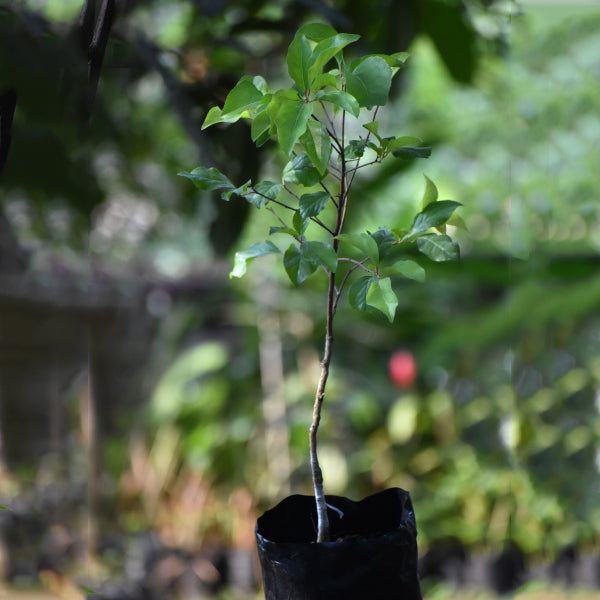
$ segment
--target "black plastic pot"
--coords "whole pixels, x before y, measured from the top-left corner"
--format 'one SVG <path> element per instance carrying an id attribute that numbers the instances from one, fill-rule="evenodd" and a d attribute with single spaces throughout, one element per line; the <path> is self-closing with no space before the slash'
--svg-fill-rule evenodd
<path id="1" fill-rule="evenodd" d="M 317 520 L 314 497 L 295 495 L 285 499 L 258 519 L 256 527 L 256 535 L 266 600 L 324 600 L 379 599 L 422 600 L 418 574 L 418 559 L 415 518 L 409 493 L 399 488 L 392 488 L 355 502 L 341 496 L 327 496 L 327 503 L 340 511 L 328 509 L 332 542 L 315 544 Z"/>

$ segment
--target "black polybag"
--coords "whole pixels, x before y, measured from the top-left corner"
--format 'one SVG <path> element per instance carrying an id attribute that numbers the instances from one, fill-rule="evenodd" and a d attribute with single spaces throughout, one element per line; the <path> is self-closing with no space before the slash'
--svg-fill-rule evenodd
<path id="1" fill-rule="evenodd" d="M 336 508 L 328 510 L 332 542 L 315 543 L 317 518 L 314 497 L 297 495 L 288 497 L 257 519 L 256 535 L 266 600 L 324 600 L 381 599 L 422 600 L 418 576 L 417 532 L 414 513 L 409 493 L 399 488 L 390 488 L 356 502 L 340 496 L 326 495 L 327 504 Z"/>

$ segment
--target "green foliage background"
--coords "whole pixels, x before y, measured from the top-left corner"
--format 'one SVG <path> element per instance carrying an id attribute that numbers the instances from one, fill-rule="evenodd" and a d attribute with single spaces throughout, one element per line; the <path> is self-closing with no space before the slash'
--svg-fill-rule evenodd
<path id="1" fill-rule="evenodd" d="M 339 313 L 333 371 L 320 440 L 327 491 L 356 497 L 395 484 L 412 491 L 422 545 L 451 536 L 474 547 L 497 547 L 511 538 L 532 554 L 553 551 L 568 544 L 595 544 L 599 530 L 600 340 L 598 250 L 600 243 L 600 184 L 598 178 L 600 127 L 600 13 L 595 7 L 525 5 L 522 15 L 509 3 L 469 4 L 469 27 L 455 16 L 455 2 L 415 3 L 452 16 L 443 32 L 437 15 L 390 31 L 377 11 L 368 18 L 350 2 L 331 3 L 331 11 L 301 18 L 328 18 L 362 35 L 369 51 L 411 50 L 409 65 L 388 109 L 379 117 L 388 129 L 421 137 L 434 148 L 430 159 L 369 172 L 359 183 L 361 199 L 352 223 L 405 227 L 424 190 L 423 172 L 437 182 L 441 198 L 458 199 L 468 232 L 455 231 L 463 255 L 460 263 L 439 265 L 414 257 L 428 272 L 425 284 L 398 281 L 399 309 L 394 325 L 375 315 L 362 322 L 348 309 Z M 126 15 L 109 48 L 94 117 L 88 125 L 58 119 L 51 101 L 42 112 L 37 94 L 21 93 L 9 166 L 3 176 L 0 207 L 30 258 L 29 275 L 39 283 L 47 280 L 50 265 L 65 265 L 84 283 L 91 264 L 102 266 L 126 291 L 145 281 L 179 282 L 204 276 L 208 268 L 219 271 L 226 294 L 220 326 L 203 325 L 203 300 L 169 302 L 161 313 L 153 369 L 144 375 L 151 393 L 125 421 L 142 423 L 149 449 L 176 455 L 177 467 L 199 472 L 223 500 L 237 487 L 248 487 L 264 509 L 288 486 L 266 455 L 259 349 L 281 343 L 282 377 L 277 395 L 286 402 L 291 490 L 308 493 L 307 435 L 319 357 L 323 288 L 316 280 L 298 295 L 267 257 L 252 263 L 246 280 L 229 283 L 226 277 L 234 252 L 264 228 L 260 212 L 195 191 L 175 174 L 199 163 L 219 165 L 238 181 L 259 173 L 266 178 L 280 160 L 268 147 L 256 152 L 244 124 L 199 133 L 209 107 L 219 105 L 240 75 L 263 73 L 283 78 L 282 56 L 300 16 L 296 3 L 247 1 L 233 7 L 196 10 L 192 2 L 150 3 Z M 389 381 L 386 364 L 393 349 L 410 348 L 419 364 L 419 379 L 413 390 L 399 392 Z M 43 9 L 54 28 L 35 42 L 54 49 L 80 3 L 48 2 Z M 111 477 L 118 482 L 128 464 L 128 434 L 109 435 L 104 459 Z M 15 63 L 7 51 L 0 51 L 2 80 L 30 82 L 28 56 Z M 119 525 L 134 530 L 153 525 L 153 511 L 123 510 Z M 31 16 L 2 12 L 2 32 L 17 31 Z M 198 528 L 234 528 L 215 516 Z M 49 74 L 57 71 L 52 54 L 43 52 Z M 143 35 L 134 37 L 125 25 L 133 19 Z"/>

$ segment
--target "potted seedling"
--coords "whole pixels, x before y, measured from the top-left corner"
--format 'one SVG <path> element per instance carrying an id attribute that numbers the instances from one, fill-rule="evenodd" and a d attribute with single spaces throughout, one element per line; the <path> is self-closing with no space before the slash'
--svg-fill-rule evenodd
<path id="1" fill-rule="evenodd" d="M 377 120 L 378 109 L 387 103 L 393 76 L 406 65 L 407 53 L 366 55 L 346 61 L 347 47 L 359 39 L 358 35 L 339 33 L 326 24 L 310 24 L 299 28 L 287 51 L 287 68 L 293 84 L 287 89 L 272 90 L 261 76 L 244 76 L 229 93 L 222 108 L 213 106 L 207 115 L 202 128 L 247 119 L 251 125 L 249 134 L 258 147 L 273 139 L 287 161 L 278 180 L 250 181 L 237 185 L 215 168 L 198 167 L 182 174 L 202 190 L 220 192 L 224 201 L 243 199 L 259 209 L 270 211 L 274 221 L 266 241 L 259 241 L 235 255 L 231 277 L 243 277 L 250 260 L 270 254 L 280 254 L 286 272 L 294 286 L 298 286 L 315 273 L 327 278 L 324 348 L 309 432 L 309 450 L 314 496 L 290 496 L 258 519 L 256 533 L 266 598 L 422 598 L 417 575 L 416 523 L 408 492 L 395 487 L 357 502 L 342 497 L 325 495 L 317 450 L 317 436 L 332 357 L 335 315 L 342 297 L 355 309 L 380 311 L 392 322 L 399 302 L 391 282 L 394 275 L 422 281 L 425 270 L 406 252 L 411 245 L 434 262 L 458 258 L 458 246 L 446 233 L 446 224 L 460 221 L 454 213 L 460 203 L 438 199 L 436 186 L 426 177 L 424 195 L 411 226 L 404 231 L 383 226 L 376 231 L 346 231 L 346 222 L 354 209 L 352 191 L 358 172 L 388 159 L 428 158 L 430 151 L 415 137 L 385 137 Z"/>

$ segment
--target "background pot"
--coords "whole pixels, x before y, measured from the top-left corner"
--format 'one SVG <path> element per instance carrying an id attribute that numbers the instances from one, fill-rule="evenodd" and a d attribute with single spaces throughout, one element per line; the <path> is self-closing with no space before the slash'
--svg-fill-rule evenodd
<path id="1" fill-rule="evenodd" d="M 326 599 L 330 600 L 359 598 L 382 599 L 422 600 L 417 571 L 418 561 L 415 518 L 409 493 L 399 488 L 392 488 L 355 502 L 341 496 L 327 496 L 327 503 L 340 511 L 328 509 L 332 542 L 315 544 L 317 520 L 314 497 L 295 495 L 285 499 L 258 519 L 256 527 L 256 535 L 266 600 L 307 600 Z"/>

